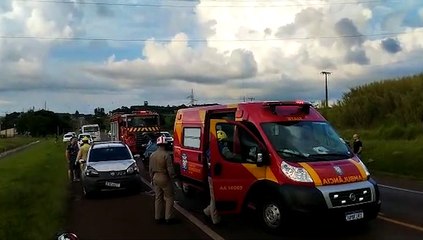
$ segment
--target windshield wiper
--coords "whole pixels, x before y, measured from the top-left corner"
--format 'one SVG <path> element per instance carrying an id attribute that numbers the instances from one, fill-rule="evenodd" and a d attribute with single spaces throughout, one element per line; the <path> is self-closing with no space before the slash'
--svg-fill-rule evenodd
<path id="1" fill-rule="evenodd" d="M 340 157 L 347 158 L 351 157 L 351 154 L 345 153 L 328 153 L 326 154 L 311 154 L 310 157 L 326 160 L 329 160 L 325 157 Z"/>
<path id="2" fill-rule="evenodd" d="M 286 149 L 282 149 L 280 150 L 276 150 L 279 152 L 283 154 L 287 154 L 293 156 L 298 157 L 302 159 L 310 160 L 309 157 L 304 155 L 300 153 L 294 152 L 291 150 Z"/>

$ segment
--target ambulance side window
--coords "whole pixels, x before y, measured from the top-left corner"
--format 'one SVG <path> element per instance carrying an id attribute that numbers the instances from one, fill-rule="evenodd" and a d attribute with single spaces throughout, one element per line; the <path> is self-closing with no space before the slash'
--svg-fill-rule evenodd
<path id="1" fill-rule="evenodd" d="M 259 144 L 251 134 L 242 128 L 239 128 L 238 135 L 240 147 L 240 152 L 242 156 L 243 162 L 248 163 L 256 163 L 257 159 L 257 153 L 259 152 L 263 152 L 260 150 L 260 146 Z"/>
<path id="2" fill-rule="evenodd" d="M 200 142 L 201 132 L 201 128 L 187 127 L 183 129 L 183 146 L 186 147 L 197 149 L 199 149 L 201 141 Z"/>
<path id="3" fill-rule="evenodd" d="M 257 154 L 259 150 L 259 145 L 255 139 L 245 130 L 237 125 L 224 123 L 216 125 L 216 132 L 223 131 L 223 135 L 218 133 L 217 139 L 220 153 L 224 159 L 231 162 L 242 163 L 255 163 L 256 161 Z"/>

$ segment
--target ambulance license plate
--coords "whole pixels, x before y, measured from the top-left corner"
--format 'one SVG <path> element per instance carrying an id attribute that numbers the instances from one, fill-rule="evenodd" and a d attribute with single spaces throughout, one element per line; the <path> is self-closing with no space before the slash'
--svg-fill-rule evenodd
<path id="1" fill-rule="evenodd" d="M 365 218 L 364 217 L 364 213 L 361 211 L 357 212 L 352 212 L 346 213 L 345 217 L 346 221 L 353 221 L 361 219 Z"/>
<path id="2" fill-rule="evenodd" d="M 105 185 L 109 187 L 114 187 L 119 188 L 120 187 L 120 183 L 109 182 L 107 181 L 106 180 Z"/>

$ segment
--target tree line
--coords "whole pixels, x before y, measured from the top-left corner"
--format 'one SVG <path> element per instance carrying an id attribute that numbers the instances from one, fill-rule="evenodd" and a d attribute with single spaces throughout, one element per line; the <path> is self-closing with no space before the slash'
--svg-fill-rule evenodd
<path id="1" fill-rule="evenodd" d="M 360 128 L 373 127 L 388 124 L 400 124 L 406 126 L 410 124 L 415 124 L 423 122 L 423 74 L 418 75 L 370 83 L 350 89 L 330 110 L 332 119 L 340 126 L 345 127 L 362 127 Z"/>
<path id="2" fill-rule="evenodd" d="M 389 79 L 371 83 L 352 88 L 348 92 L 344 93 L 341 99 L 335 104 L 327 109 L 323 108 L 319 109 L 332 124 L 341 129 L 391 128 L 393 132 L 401 132 L 401 129 L 407 129 L 411 133 L 419 132 L 423 133 L 422 127 L 423 121 L 423 74 L 409 76 L 396 79 Z M 22 134 L 28 132 L 35 136 L 43 136 L 60 132 L 73 131 L 81 125 L 81 116 L 86 124 L 95 123 L 99 124 L 102 129 L 108 129 L 110 124 L 109 119 L 109 114 L 119 112 L 128 113 L 139 110 L 150 110 L 159 113 L 161 121 L 161 125 L 168 129 L 172 129 L 175 116 L 177 110 L 189 107 L 185 105 L 173 106 L 159 106 L 140 105 L 128 107 L 123 106 L 108 113 L 104 113 L 104 108 L 98 108 L 94 109 L 94 114 L 79 114 L 77 110 L 74 114 L 64 113 L 56 113 L 45 110 L 22 112 L 20 113 L 16 112 L 8 114 L 1 120 L 2 124 L 1 129 L 16 127 L 18 132 Z"/>

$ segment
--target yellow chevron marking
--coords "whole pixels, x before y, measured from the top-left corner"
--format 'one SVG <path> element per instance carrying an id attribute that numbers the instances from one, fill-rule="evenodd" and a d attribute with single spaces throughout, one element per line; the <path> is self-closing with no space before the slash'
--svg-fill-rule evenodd
<path id="1" fill-rule="evenodd" d="M 254 164 L 241 164 L 258 180 L 266 179 L 277 183 L 278 182 L 270 167 L 258 167 Z"/>
<path id="2" fill-rule="evenodd" d="M 321 186 L 322 184 L 322 182 L 318 174 L 317 173 L 309 164 L 305 163 L 299 163 L 310 175 L 314 182 L 316 186 Z"/>
<path id="3" fill-rule="evenodd" d="M 350 162 L 354 164 L 359 171 L 364 181 L 364 179 L 367 179 L 367 175 L 366 175 L 365 171 L 361 165 L 352 159 L 349 159 Z"/>

